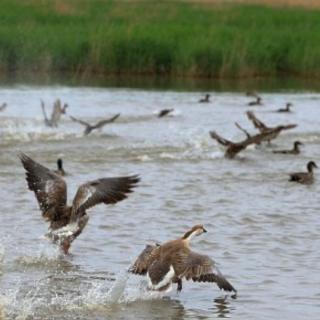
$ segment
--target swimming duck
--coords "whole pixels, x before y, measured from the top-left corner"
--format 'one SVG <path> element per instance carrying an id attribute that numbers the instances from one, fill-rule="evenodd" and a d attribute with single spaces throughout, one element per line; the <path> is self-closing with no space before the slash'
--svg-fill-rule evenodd
<path id="1" fill-rule="evenodd" d="M 283 125 L 279 125 L 275 127 L 267 127 L 263 122 L 258 119 L 252 111 L 247 111 L 247 116 L 249 120 L 251 120 L 255 128 L 259 130 L 260 132 L 264 134 L 264 140 L 262 141 L 267 141 L 270 145 L 270 141 L 276 138 L 277 138 L 281 131 L 291 129 L 297 127 L 297 125 L 295 124 Z"/>
<path id="2" fill-rule="evenodd" d="M 255 101 L 252 101 L 248 103 L 248 106 L 260 106 L 264 105 L 262 103 L 262 98 L 258 96 L 257 96 Z"/>
<path id="3" fill-rule="evenodd" d="M 174 109 L 165 109 L 161 110 L 158 114 L 159 119 L 160 118 L 170 114 L 170 113 L 174 111 Z"/>
<path id="4" fill-rule="evenodd" d="M 68 104 L 64 104 L 63 108 L 62 106 L 61 108 L 61 101 L 58 99 L 57 99 L 54 104 L 52 112 L 50 119 L 48 118 L 46 113 L 44 101 L 42 99 L 41 102 L 41 106 L 44 118 L 45 125 L 49 127 L 58 127 L 58 123 L 61 117 L 61 115 L 66 113 L 66 109 L 68 108 Z"/>
<path id="5" fill-rule="evenodd" d="M 291 103 L 287 103 L 285 108 L 281 108 L 277 110 L 277 112 L 282 113 L 287 112 L 291 112 L 291 109 L 289 109 L 293 106 L 292 105 Z"/>
<path id="6" fill-rule="evenodd" d="M 297 182 L 303 184 L 312 184 L 314 180 L 313 169 L 314 168 L 318 168 L 315 162 L 313 161 L 309 161 L 307 165 L 307 172 L 303 172 L 291 173 L 290 176 L 289 181 L 292 181 Z"/>
<path id="7" fill-rule="evenodd" d="M 206 94 L 205 97 L 199 100 L 199 103 L 209 103 L 210 101 L 210 94 Z"/>
<path id="8" fill-rule="evenodd" d="M 292 149 L 288 150 L 273 150 L 273 153 L 278 154 L 290 154 L 295 155 L 300 154 L 300 150 L 299 146 L 302 145 L 304 145 L 299 141 L 295 141 Z"/>
<path id="9" fill-rule="evenodd" d="M 78 189 L 71 206 L 67 205 L 67 186 L 63 178 L 56 174 L 52 171 L 33 160 L 22 152 L 19 156 L 23 166 L 26 171 L 26 179 L 30 190 L 34 192 L 45 220 L 50 223 L 48 236 L 53 242 L 58 244 L 64 253 L 67 254 L 72 242 L 81 234 L 89 219 L 86 211 L 92 207 L 100 203 L 109 204 L 114 204 L 127 198 L 128 195 L 141 179 L 137 175 L 130 176 L 107 178 L 102 178 L 82 184 Z"/>
<path id="10" fill-rule="evenodd" d="M 54 171 L 54 173 L 60 176 L 65 176 L 66 174 L 66 173 L 63 167 L 63 161 L 60 157 L 58 160 L 57 158 L 57 170 Z"/>
<path id="11" fill-rule="evenodd" d="M 7 107 L 7 103 L 3 103 L 0 107 L 0 112 L 4 111 Z"/>
<path id="12" fill-rule="evenodd" d="M 196 253 L 190 249 L 190 242 L 194 237 L 208 231 L 202 225 L 195 225 L 180 238 L 176 240 L 169 241 L 163 244 L 147 245 L 130 268 L 129 272 L 140 275 L 147 275 L 148 279 L 148 286 L 150 290 L 164 291 L 170 288 L 172 283 L 177 283 L 177 290 L 182 291 L 182 280 L 184 279 L 196 282 L 213 282 L 217 284 L 220 289 L 236 293 L 236 290 L 221 273 L 216 264 L 209 256 Z"/>
<path id="13" fill-rule="evenodd" d="M 72 116 L 70 116 L 71 119 L 76 122 L 81 124 L 81 125 L 85 126 L 84 135 L 89 135 L 93 130 L 102 128 L 104 126 L 107 124 L 114 122 L 120 115 L 120 113 L 112 117 L 104 120 L 100 120 L 100 121 L 93 125 L 92 125 L 87 122 L 76 118 Z"/>

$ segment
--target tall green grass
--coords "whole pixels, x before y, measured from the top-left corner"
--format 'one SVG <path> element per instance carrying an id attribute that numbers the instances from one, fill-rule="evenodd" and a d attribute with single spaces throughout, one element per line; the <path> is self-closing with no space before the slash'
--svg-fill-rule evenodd
<path id="1" fill-rule="evenodd" d="M 180 76 L 225 77 L 277 76 L 285 74 L 320 77 L 320 11 L 313 11 L 299 8 L 277 8 L 248 5 L 206 5 L 183 3 L 178 1 L 136 1 L 78 0 L 0 0 L 0 73 L 23 72 L 69 72 L 81 76 L 88 74 L 142 74 Z"/>

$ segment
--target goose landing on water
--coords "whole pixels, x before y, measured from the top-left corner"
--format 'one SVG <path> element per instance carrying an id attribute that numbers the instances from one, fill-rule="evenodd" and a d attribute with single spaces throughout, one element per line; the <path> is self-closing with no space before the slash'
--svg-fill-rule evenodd
<path id="1" fill-rule="evenodd" d="M 107 124 L 114 122 L 120 115 L 120 113 L 112 117 L 104 120 L 102 120 L 93 125 L 92 125 L 87 122 L 76 118 L 72 116 L 70 116 L 71 120 L 72 120 L 75 122 L 79 123 L 84 126 L 85 126 L 84 135 L 89 135 L 92 131 L 96 129 L 100 129 Z"/>
<path id="2" fill-rule="evenodd" d="M 100 203 L 109 204 L 114 204 L 127 198 L 139 181 L 139 177 L 135 175 L 131 176 L 107 178 L 103 178 L 88 182 L 80 186 L 78 189 L 71 206 L 67 206 L 67 186 L 64 180 L 52 171 L 36 162 L 22 152 L 19 156 L 26 171 L 26 179 L 30 190 L 34 192 L 39 204 L 42 215 L 50 224 L 48 236 L 53 242 L 58 244 L 65 254 L 67 254 L 72 242 L 81 234 L 89 219 L 86 211 L 91 208 Z"/>
<path id="3" fill-rule="evenodd" d="M 291 173 L 290 176 L 289 181 L 296 182 L 303 184 L 311 184 L 315 181 L 314 180 L 313 168 L 318 168 L 315 162 L 313 161 L 309 161 L 307 165 L 307 172 L 301 172 Z"/>
<path id="4" fill-rule="evenodd" d="M 207 282 L 216 283 L 220 289 L 236 293 L 236 290 L 222 274 L 216 266 L 216 264 L 209 256 L 196 253 L 190 250 L 190 242 L 194 236 L 198 236 L 205 232 L 207 232 L 202 225 L 197 225 L 185 233 L 183 237 L 179 239 L 170 241 L 163 244 L 149 245 L 145 248 L 131 267 L 130 266 L 129 272 L 140 275 L 147 275 L 149 282 L 149 290 L 164 291 L 170 288 L 172 283 L 177 283 L 177 290 L 182 291 L 182 280 L 184 279 L 196 282 Z"/>

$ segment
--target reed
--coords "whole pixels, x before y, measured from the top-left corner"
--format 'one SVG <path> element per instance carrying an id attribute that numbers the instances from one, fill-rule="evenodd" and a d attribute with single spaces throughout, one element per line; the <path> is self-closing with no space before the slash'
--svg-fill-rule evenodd
<path id="1" fill-rule="evenodd" d="M 84 76 L 88 74 L 136 74 L 238 78 L 243 77 L 291 75 L 320 77 L 320 11 L 303 8 L 237 4 L 224 4 L 206 5 L 202 3 L 163 1 L 131 1 L 127 2 L 95 0 L 1 0 L 0 5 L 0 71 L 2 74 L 16 72 L 70 72 L 76 76 Z"/>

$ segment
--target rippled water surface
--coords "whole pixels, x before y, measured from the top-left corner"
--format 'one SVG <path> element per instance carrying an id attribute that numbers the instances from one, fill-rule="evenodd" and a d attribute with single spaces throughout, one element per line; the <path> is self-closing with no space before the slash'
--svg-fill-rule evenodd
<path id="1" fill-rule="evenodd" d="M 237 141 L 244 136 L 234 125 L 235 120 L 249 130 L 255 132 L 245 115 L 249 98 L 241 94 L 211 92 L 213 102 L 209 104 L 197 104 L 201 94 L 192 92 L 154 91 L 86 88 L 13 86 L 0 88 L 0 100 L 8 102 L 8 107 L 0 116 L 0 318 L 11 319 L 206 319 L 224 318 L 243 319 L 320 319 L 320 252 L 319 185 L 316 171 L 316 182 L 310 186 L 296 185 L 288 182 L 288 172 L 304 170 L 306 163 L 312 159 L 320 164 L 320 95 L 312 93 L 286 93 L 262 94 L 266 106 L 252 109 L 268 124 L 298 123 L 298 127 L 283 134 L 271 146 L 251 147 L 233 160 L 224 159 L 222 148 L 208 136 L 208 131 L 213 129 L 225 137 Z M 47 167 L 55 168 L 58 156 L 64 159 L 70 202 L 78 185 L 88 180 L 108 176 L 139 174 L 143 181 L 128 199 L 113 206 L 97 206 L 90 210 L 90 221 L 84 232 L 74 243 L 69 256 L 64 256 L 42 236 L 47 232 L 47 225 L 42 219 L 34 196 L 27 188 L 22 167 L 17 157 L 18 151 L 23 151 Z M 202 222 L 209 232 L 193 240 L 193 249 L 208 254 L 218 262 L 221 270 L 239 291 L 237 299 L 233 299 L 211 284 L 184 283 L 184 290 L 179 295 L 173 290 L 164 297 L 148 292 L 144 278 L 126 274 L 126 269 L 147 243 L 160 242 L 180 237 L 191 226 Z M 40 107 L 40 97 L 46 102 L 47 108 L 58 97 L 69 104 L 68 114 L 93 122 L 120 112 L 121 116 L 116 122 L 86 137 L 82 136 L 82 127 L 64 116 L 58 129 L 45 128 Z M 271 149 L 290 147 L 297 138 L 305 144 L 300 156 L 273 155 Z M 294 104 L 294 113 L 280 114 L 273 111 L 288 101 Z M 156 111 L 168 107 L 176 109 L 172 116 L 160 119 L 156 117 Z"/>

